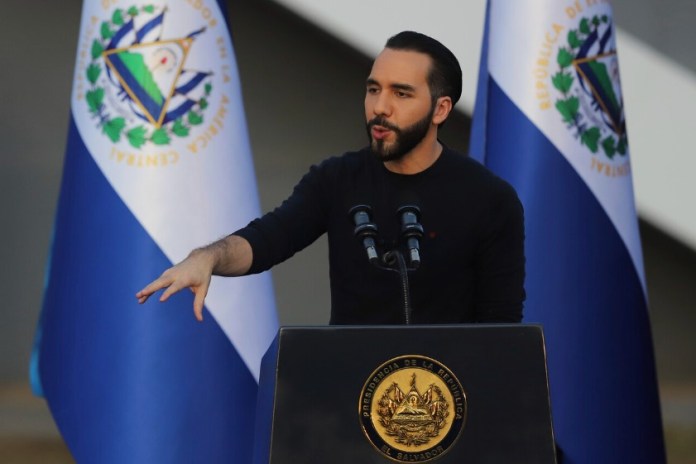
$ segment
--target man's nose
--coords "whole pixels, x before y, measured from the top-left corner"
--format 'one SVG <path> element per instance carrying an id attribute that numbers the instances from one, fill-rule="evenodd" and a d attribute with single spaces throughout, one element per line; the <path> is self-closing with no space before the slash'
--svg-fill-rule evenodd
<path id="1" fill-rule="evenodd" d="M 376 100 L 374 105 L 373 112 L 375 115 L 380 116 L 378 115 L 390 116 L 392 111 L 392 107 L 391 100 L 386 92 L 382 92 L 376 96 Z"/>

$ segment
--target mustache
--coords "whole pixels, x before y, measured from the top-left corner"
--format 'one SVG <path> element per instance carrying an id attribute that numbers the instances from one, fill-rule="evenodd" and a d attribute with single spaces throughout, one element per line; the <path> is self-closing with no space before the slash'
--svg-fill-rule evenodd
<path id="1" fill-rule="evenodd" d="M 399 127 L 393 124 L 386 120 L 385 116 L 378 116 L 368 121 L 367 126 L 368 130 L 375 126 L 380 126 L 393 131 L 397 133 L 401 132 Z"/>

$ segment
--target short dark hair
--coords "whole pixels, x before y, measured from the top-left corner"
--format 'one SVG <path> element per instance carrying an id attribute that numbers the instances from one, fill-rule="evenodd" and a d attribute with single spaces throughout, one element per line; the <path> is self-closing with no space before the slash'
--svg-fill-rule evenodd
<path id="1" fill-rule="evenodd" d="M 450 96 L 453 106 L 459 99 L 462 92 L 462 72 L 458 61 L 454 54 L 440 42 L 426 35 L 411 31 L 402 31 L 387 40 L 385 47 L 389 49 L 420 52 L 429 56 L 433 62 L 427 80 L 433 101 L 442 96 Z"/>

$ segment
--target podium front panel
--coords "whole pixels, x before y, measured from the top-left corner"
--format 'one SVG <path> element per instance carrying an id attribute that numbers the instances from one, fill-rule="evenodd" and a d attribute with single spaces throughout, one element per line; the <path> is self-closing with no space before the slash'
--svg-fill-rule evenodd
<path id="1" fill-rule="evenodd" d="M 477 325 L 348 327 L 344 326 L 281 328 L 263 363 L 257 413 L 255 463 L 379 463 L 402 462 L 541 464 L 555 462 L 543 334 L 539 325 Z M 411 445 L 398 445 L 400 449 L 371 441 L 365 428 L 364 394 L 376 369 L 386 363 L 385 374 L 409 361 L 434 360 L 430 367 L 445 383 L 449 378 L 439 366 L 445 366 L 458 380 L 466 400 L 459 431 L 446 447 L 433 447 L 428 453 L 409 450 Z M 391 401 L 397 414 L 417 414 L 422 408 L 410 408 L 404 398 L 410 387 L 400 380 L 398 387 L 403 406 Z M 441 421 L 451 427 L 457 416 L 455 411 Z M 417 391 L 425 398 L 428 385 L 421 385 Z"/>

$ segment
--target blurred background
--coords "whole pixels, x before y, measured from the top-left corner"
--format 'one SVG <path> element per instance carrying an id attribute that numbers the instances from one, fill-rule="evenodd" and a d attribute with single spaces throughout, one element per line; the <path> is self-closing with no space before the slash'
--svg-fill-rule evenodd
<path id="1" fill-rule="evenodd" d="M 0 55 L 4 67 L 0 72 L 1 125 L 0 202 L 3 220 L 0 230 L 2 317 L 0 336 L 0 463 L 73 462 L 58 433 L 43 400 L 32 397 L 28 385 L 28 361 L 41 304 L 44 274 L 61 177 L 81 7 L 79 0 L 61 2 L 4 0 L 0 17 Z M 696 100 L 679 101 L 679 106 L 668 103 L 681 91 L 686 95 L 696 95 L 696 56 L 693 52 L 696 3 L 689 0 L 613 0 L 615 22 L 621 30 L 619 48 L 636 189 L 650 302 L 650 310 L 669 463 L 696 463 L 696 275 L 696 209 L 690 204 L 696 196 L 696 187 L 688 181 L 696 155 L 687 138 L 696 128 L 696 117 L 691 110 Z M 269 210 L 285 198 L 310 165 L 325 158 L 365 144 L 362 103 L 365 81 L 373 56 L 387 37 L 400 29 L 380 30 L 374 2 L 348 2 L 367 19 L 361 27 L 331 3 L 300 0 L 228 0 L 228 12 L 241 80 L 263 211 Z M 326 243 L 323 239 L 272 271 L 281 324 L 326 324 L 329 304 Z M 445 44 L 467 56 L 462 59 L 468 93 L 441 138 L 452 148 L 467 150 L 471 104 L 479 53 L 484 1 L 477 0 L 466 7 L 477 14 L 462 16 L 462 31 L 449 31 Z M 435 24 L 451 2 L 443 2 L 437 12 L 432 6 L 441 2 L 431 2 L 417 20 Z M 691 127 L 677 138 L 665 136 L 656 120 L 671 127 Z M 652 93 L 632 97 L 627 88 L 641 89 L 652 84 Z M 634 62 L 649 63 L 656 76 L 633 66 Z M 646 115 L 643 102 L 650 103 L 655 113 Z M 623 44 L 631 65 L 624 67 Z M 403 28 L 420 29 L 402 19 Z M 643 130 L 644 125 L 657 124 L 652 131 Z M 401 15 L 400 7 L 389 14 Z M 382 2 L 394 6 L 405 2 Z"/>

